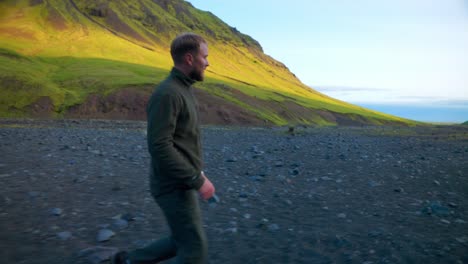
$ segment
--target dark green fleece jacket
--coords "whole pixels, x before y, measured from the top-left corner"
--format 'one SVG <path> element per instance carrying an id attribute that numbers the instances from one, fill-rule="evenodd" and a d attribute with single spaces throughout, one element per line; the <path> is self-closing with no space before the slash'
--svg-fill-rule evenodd
<path id="1" fill-rule="evenodd" d="M 185 75 L 177 69 L 173 68 L 168 78 L 157 86 L 148 103 L 147 110 L 147 138 L 148 148 L 151 155 L 151 169 L 150 184 L 152 194 L 156 197 L 172 191 L 176 189 L 199 189 L 205 180 L 201 177 L 202 163 L 202 155 L 199 122 L 196 100 L 191 86 L 195 81 Z"/>

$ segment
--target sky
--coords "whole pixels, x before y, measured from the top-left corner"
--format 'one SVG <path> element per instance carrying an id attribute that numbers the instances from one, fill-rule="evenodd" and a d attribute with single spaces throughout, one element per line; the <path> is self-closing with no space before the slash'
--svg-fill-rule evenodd
<path id="1" fill-rule="evenodd" d="M 393 110 L 398 110 L 399 115 L 421 121 L 460 122 L 468 120 L 468 0 L 287 0 L 239 0 L 235 1 L 217 0 L 188 0 L 198 9 L 209 11 L 231 26 L 259 41 L 265 53 L 282 62 L 305 84 L 321 92 L 338 99 L 379 110 L 383 107 L 386 113 L 394 114 Z"/>

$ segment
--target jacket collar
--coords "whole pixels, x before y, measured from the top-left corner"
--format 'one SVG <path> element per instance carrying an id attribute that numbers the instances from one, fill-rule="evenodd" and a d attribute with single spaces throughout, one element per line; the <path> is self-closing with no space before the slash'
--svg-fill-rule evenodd
<path id="1" fill-rule="evenodd" d="M 178 69 L 174 67 L 173 67 L 171 71 L 170 75 L 175 78 L 182 82 L 185 86 L 189 87 L 196 82 L 196 81 L 192 79 L 187 76 L 181 71 Z"/>

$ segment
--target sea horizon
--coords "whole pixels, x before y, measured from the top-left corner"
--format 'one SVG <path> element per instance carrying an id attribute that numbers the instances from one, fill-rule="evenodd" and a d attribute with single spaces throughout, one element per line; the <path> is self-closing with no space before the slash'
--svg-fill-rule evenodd
<path id="1" fill-rule="evenodd" d="M 445 105 L 425 105 L 410 103 L 406 104 L 402 103 L 367 103 L 351 102 L 351 103 L 373 110 L 416 121 L 432 123 L 436 123 L 459 124 L 468 121 L 468 105 L 464 107 L 456 107 Z"/>

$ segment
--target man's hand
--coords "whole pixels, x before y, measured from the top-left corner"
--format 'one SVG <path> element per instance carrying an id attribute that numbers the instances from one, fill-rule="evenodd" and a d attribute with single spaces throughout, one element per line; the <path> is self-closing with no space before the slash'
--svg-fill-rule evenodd
<path id="1" fill-rule="evenodd" d="M 202 171 L 201 173 L 201 177 L 202 177 L 205 179 L 204 183 L 200 188 L 198 191 L 198 192 L 202 199 L 206 201 L 207 200 L 214 196 L 215 190 L 215 188 L 211 182 L 205 175 Z"/>

